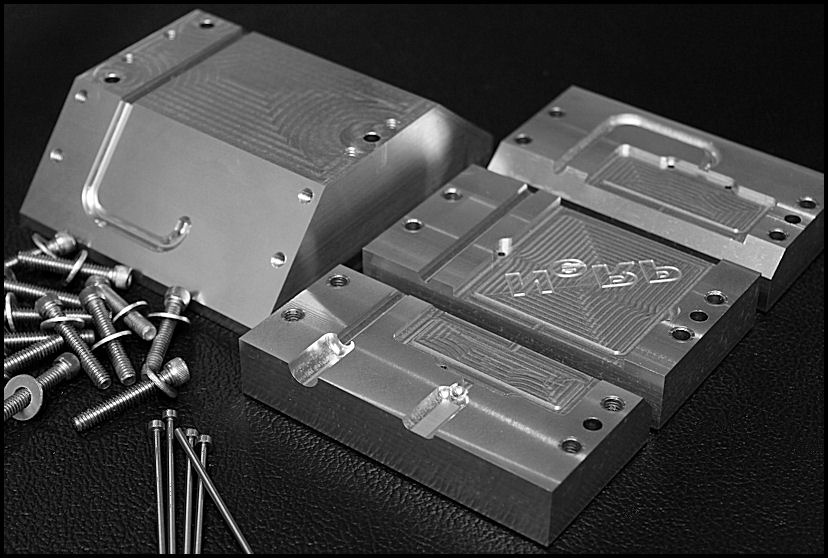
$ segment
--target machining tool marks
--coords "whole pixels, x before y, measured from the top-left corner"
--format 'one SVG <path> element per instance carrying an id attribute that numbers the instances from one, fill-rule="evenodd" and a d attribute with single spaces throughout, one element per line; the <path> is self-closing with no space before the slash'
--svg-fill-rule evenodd
<path id="1" fill-rule="evenodd" d="M 700 259 L 563 207 L 545 210 L 521 236 L 513 240 L 511 254 L 498 256 L 493 264 L 484 264 L 459 293 L 460 298 L 485 309 L 515 320 L 541 332 L 553 331 L 574 337 L 580 342 L 616 354 L 626 354 L 659 322 L 672 314 L 677 302 L 712 266 Z"/>
<path id="2" fill-rule="evenodd" d="M 574 406 L 597 381 L 575 370 L 438 310 L 431 308 L 406 328 L 395 335 L 397 340 L 414 346 L 437 357 L 439 361 L 448 363 L 450 369 L 458 365 L 458 372 L 475 382 L 484 382 L 497 391 L 515 392 L 520 395 L 528 396 L 545 407 L 562 414 Z"/>
<path id="3" fill-rule="evenodd" d="M 643 151 L 623 145 L 613 153 L 599 171 L 590 177 L 589 183 L 623 193 L 639 202 L 648 204 L 683 218 L 697 220 L 700 224 L 710 226 L 730 235 L 745 235 L 767 211 L 767 207 L 744 198 L 738 194 L 738 186 L 734 185 L 732 180 L 716 180 L 716 173 L 700 171 L 697 166 L 667 158 L 656 157 Z"/>

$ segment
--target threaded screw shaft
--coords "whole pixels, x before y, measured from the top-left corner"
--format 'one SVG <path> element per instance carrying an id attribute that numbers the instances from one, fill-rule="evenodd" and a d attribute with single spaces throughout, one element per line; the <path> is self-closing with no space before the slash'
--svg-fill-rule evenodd
<path id="1" fill-rule="evenodd" d="M 65 342 L 62 336 L 56 334 L 47 336 L 44 340 L 35 343 L 15 353 L 4 358 L 4 380 L 9 380 L 11 376 L 20 372 L 28 366 L 57 353 L 64 348 Z"/>
<path id="2" fill-rule="evenodd" d="M 53 328 L 62 336 L 66 343 L 79 359 L 82 367 L 98 389 L 107 389 L 111 384 L 110 376 L 79 335 L 74 327 L 64 322 L 57 322 Z M 53 295 L 47 295 L 37 300 L 35 307 L 45 319 L 65 317 L 59 300 Z"/>
<path id="3" fill-rule="evenodd" d="M 20 252 L 17 257 L 20 264 L 31 269 L 66 274 L 71 273 L 75 268 L 77 261 L 59 258 L 53 258 L 40 254 L 33 255 Z M 124 266 L 109 267 L 85 262 L 77 269 L 77 274 L 86 277 L 98 275 L 105 277 L 121 288 L 128 288 L 131 282 L 131 269 Z"/>
<path id="4" fill-rule="evenodd" d="M 75 377 L 80 369 L 78 361 L 74 355 L 66 354 L 57 358 L 50 368 L 49 368 L 35 379 L 46 394 L 63 381 L 67 381 Z M 9 397 L 4 400 L 4 422 L 24 409 L 30 404 L 32 396 L 31 392 L 27 389 L 23 388 L 16 391 Z"/>
<path id="5" fill-rule="evenodd" d="M 21 297 L 27 299 L 37 299 L 49 294 L 55 295 L 60 301 L 64 305 L 75 308 L 81 308 L 81 304 L 78 296 L 71 293 L 49 289 L 36 285 L 13 280 L 8 278 L 4 278 L 4 287 L 5 291 L 12 292 Z"/>
<path id="6" fill-rule="evenodd" d="M 53 239 L 49 240 L 46 244 L 47 250 L 56 256 L 65 255 L 75 250 L 77 244 L 75 239 L 66 232 L 58 232 Z M 18 255 L 16 255 L 4 260 L 4 269 L 12 268 L 18 264 Z M 38 247 L 21 252 L 26 255 L 34 255 L 43 254 L 40 248 Z"/>
<path id="7" fill-rule="evenodd" d="M 81 413 L 72 419 L 73 425 L 76 431 L 82 432 L 92 428 L 133 406 L 148 399 L 158 388 L 152 380 L 148 379 L 136 383 L 124 391 Z M 157 377 L 160 381 L 170 386 L 177 387 L 189 381 L 189 371 L 183 360 L 179 358 L 175 358 L 167 363 Z"/>
<path id="8" fill-rule="evenodd" d="M 16 323 L 38 323 L 43 320 L 37 311 L 30 307 L 19 307 L 11 311 L 11 318 Z M 79 310 L 64 310 L 64 314 L 68 317 L 76 318 L 90 324 L 92 323 L 92 316 L 86 312 Z"/>
<path id="9" fill-rule="evenodd" d="M 107 278 L 99 276 L 92 276 L 86 281 L 86 286 L 95 286 L 101 293 L 105 301 L 114 314 L 120 313 L 128 304 L 111 286 Z M 132 331 L 146 341 L 151 341 L 155 336 L 157 331 L 155 326 L 137 310 L 132 310 L 124 315 L 123 320 L 125 325 Z"/>
<path id="10" fill-rule="evenodd" d="M 15 351 L 19 351 L 35 344 L 52 339 L 58 340 L 60 344 L 58 348 L 62 348 L 64 344 L 63 338 L 57 334 L 51 334 L 40 332 L 18 332 L 16 333 L 8 333 L 4 334 L 4 348 Z M 95 342 L 95 332 L 89 329 L 85 329 L 77 331 L 84 343 L 91 344 Z"/>
<path id="11" fill-rule="evenodd" d="M 177 319 L 161 318 L 156 335 L 147 354 L 144 366 L 153 371 L 157 371 L 161 365 L 168 349 L 177 324 Z M 170 299 L 165 306 L 165 312 L 176 315 L 180 315 L 184 308 L 184 304 L 179 299 Z"/>
<path id="12" fill-rule="evenodd" d="M 104 301 L 98 290 L 93 287 L 85 287 L 80 294 L 81 300 L 92 317 L 100 338 L 105 339 L 117 333 Z M 136 373 L 122 344 L 118 339 L 113 339 L 105 343 L 112 364 L 119 379 L 123 385 L 131 385 L 135 383 Z"/>

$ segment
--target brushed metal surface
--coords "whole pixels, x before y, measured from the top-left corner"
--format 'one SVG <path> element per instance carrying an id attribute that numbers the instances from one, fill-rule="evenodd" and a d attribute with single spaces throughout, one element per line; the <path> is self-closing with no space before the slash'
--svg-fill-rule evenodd
<path id="1" fill-rule="evenodd" d="M 579 88 L 572 86 L 501 142 L 488 168 L 495 172 L 521 180 L 597 212 L 719 260 L 731 261 L 761 274 L 759 308 L 767 311 L 824 246 L 824 175 L 811 170 Z"/>
<path id="2" fill-rule="evenodd" d="M 606 379 L 647 399 L 653 409 L 653 426 L 661 426 L 754 323 L 758 274 L 729 263 L 709 261 L 595 217 L 553 195 L 478 167 L 470 167 L 363 249 L 365 273 L 469 321 L 595 377 Z"/>
<path id="3" fill-rule="evenodd" d="M 641 398 L 608 382 L 598 380 L 443 312 L 412 296 L 395 297 L 394 304 L 385 304 L 394 289 L 340 265 L 328 274 L 349 278 L 343 287 L 321 278 L 240 339 L 242 376 L 245 393 L 487 516 L 543 544 L 553 540 L 645 442 L 651 410 Z M 337 333 L 368 318 L 353 337 L 354 349 L 322 374 L 315 387 L 305 387 L 293 378 L 287 365 L 324 334 Z M 402 422 L 439 387 L 462 385 L 469 400 L 448 420 L 442 422 L 431 440 L 408 430 Z M 622 400 L 621 408 L 607 403 Z"/>
<path id="4" fill-rule="evenodd" d="M 97 253 L 132 266 L 162 285 L 179 284 L 194 292 L 194 300 L 244 326 L 251 327 L 333 265 L 355 255 L 363 245 L 470 162 L 485 162 L 491 151 L 490 137 L 435 103 L 278 42 L 201 11 L 194 11 L 76 77 L 20 212 L 41 228 L 71 230 Z"/>

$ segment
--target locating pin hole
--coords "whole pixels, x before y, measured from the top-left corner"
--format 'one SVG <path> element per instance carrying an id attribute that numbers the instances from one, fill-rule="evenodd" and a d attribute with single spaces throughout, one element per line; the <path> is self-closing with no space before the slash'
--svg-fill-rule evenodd
<path id="1" fill-rule="evenodd" d="M 690 319 L 697 322 L 702 322 L 706 321 L 709 317 L 706 312 L 700 310 L 696 310 L 689 314 Z"/>
<path id="2" fill-rule="evenodd" d="M 591 417 L 584 420 L 582 424 L 585 429 L 591 431 L 596 431 L 600 430 L 603 426 L 602 422 L 598 418 Z"/>
<path id="3" fill-rule="evenodd" d="M 551 117 L 556 118 L 560 118 L 564 117 L 566 113 L 565 112 L 561 107 L 552 107 L 548 112 L 547 114 Z"/>
<path id="4" fill-rule="evenodd" d="M 463 197 L 461 192 L 457 188 L 451 187 L 446 189 L 442 192 L 442 196 L 445 200 L 454 202 L 459 200 Z"/>
<path id="5" fill-rule="evenodd" d="M 496 251 L 496 255 L 499 257 L 505 257 L 512 253 L 513 248 L 512 243 L 512 238 L 508 237 L 505 237 L 498 240 Z"/>
<path id="6" fill-rule="evenodd" d="M 817 205 L 816 201 L 809 197 L 805 197 L 798 200 L 798 204 L 801 208 L 806 209 L 814 209 Z"/>
<path id="7" fill-rule="evenodd" d="M 418 219 L 409 219 L 403 224 L 406 231 L 412 232 L 416 232 L 420 231 L 423 227 L 423 223 Z"/>
<path id="8" fill-rule="evenodd" d="M 794 224 L 798 224 L 801 222 L 801 218 L 797 215 L 791 214 L 784 216 L 784 220 L 789 223 Z"/>
<path id="9" fill-rule="evenodd" d="M 709 291 L 705 296 L 705 300 L 708 304 L 715 305 L 721 305 L 727 303 L 727 297 L 720 291 Z"/>
<path id="10" fill-rule="evenodd" d="M 270 260 L 271 266 L 275 268 L 279 268 L 283 266 L 286 262 L 286 256 L 283 252 L 279 251 L 272 255 Z"/>
<path id="11" fill-rule="evenodd" d="M 516 144 L 522 145 L 526 145 L 532 142 L 532 138 L 524 134 L 519 134 L 521 135 L 516 136 L 514 140 Z"/>
<path id="12" fill-rule="evenodd" d="M 787 239 L 787 233 L 780 229 L 776 229 L 769 231 L 768 235 L 773 241 L 781 242 Z"/>
<path id="13" fill-rule="evenodd" d="M 368 132 L 363 136 L 363 140 L 366 142 L 371 143 L 375 143 L 381 140 L 381 136 L 375 132 Z"/>
<path id="14" fill-rule="evenodd" d="M 694 337 L 694 332 L 686 327 L 676 327 L 671 330 L 670 334 L 675 340 L 683 342 L 688 341 Z"/>

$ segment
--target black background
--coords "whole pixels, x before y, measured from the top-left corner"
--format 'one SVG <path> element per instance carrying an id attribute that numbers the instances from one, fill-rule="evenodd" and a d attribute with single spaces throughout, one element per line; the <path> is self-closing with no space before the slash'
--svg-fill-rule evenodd
<path id="1" fill-rule="evenodd" d="M 258 6 L 201 6 L 204 10 L 441 103 L 500 138 L 569 86 L 575 84 L 823 172 L 824 8 L 688 7 L 460 7 Z M 824 550 L 823 460 L 824 258 L 821 254 L 777 305 L 765 315 L 685 405 L 548 550 L 555 551 L 814 551 Z M 542 552 L 546 550 L 241 395 L 236 335 L 200 316 L 169 351 L 189 361 L 194 377 L 175 405 L 185 423 L 214 436 L 211 472 L 252 545 L 259 552 Z M 102 397 L 83 379 L 60 389 L 33 422 L 7 424 L 4 430 L 4 551 L 9 552 L 152 552 L 155 547 L 154 491 L 145 424 L 169 404 L 157 399 L 81 437 L 72 432 L 68 418 Z M 7 6 L 4 11 L 4 242 L 6 256 L 28 246 L 29 232 L 17 226 L 19 208 L 73 77 L 190 10 L 188 6 L 30 6 Z M 233 552 L 238 549 L 212 505 L 207 502 L 205 552 Z M 138 285 L 127 297 L 146 297 L 156 309 L 161 297 Z"/>

